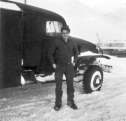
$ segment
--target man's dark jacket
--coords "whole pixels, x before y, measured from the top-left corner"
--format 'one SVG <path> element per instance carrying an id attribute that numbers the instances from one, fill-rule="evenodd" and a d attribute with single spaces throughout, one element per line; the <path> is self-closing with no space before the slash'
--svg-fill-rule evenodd
<path id="1" fill-rule="evenodd" d="M 52 65 L 53 64 L 66 64 L 71 63 L 72 59 L 72 56 L 74 56 L 74 58 L 73 62 L 75 63 L 77 62 L 78 54 L 78 50 L 76 44 L 72 38 L 70 37 L 68 38 L 68 42 L 65 42 L 62 37 L 60 38 L 55 41 L 54 42 L 51 47 L 48 54 L 48 57 Z"/>

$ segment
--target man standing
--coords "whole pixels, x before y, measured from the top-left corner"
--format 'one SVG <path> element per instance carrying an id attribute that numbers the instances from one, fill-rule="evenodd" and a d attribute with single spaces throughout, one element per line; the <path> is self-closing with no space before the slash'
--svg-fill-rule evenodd
<path id="1" fill-rule="evenodd" d="M 74 66 L 77 61 L 78 55 L 78 50 L 75 42 L 69 37 L 70 31 L 69 27 L 66 25 L 62 27 L 61 31 L 62 37 L 56 40 L 52 45 L 48 54 L 49 59 L 52 65 L 55 70 L 55 74 L 56 88 L 55 92 L 56 94 L 56 100 L 54 110 L 58 111 L 62 106 L 62 93 L 63 95 L 62 86 L 62 81 L 63 75 L 64 73 L 66 77 L 67 89 L 67 105 L 73 109 L 77 109 L 77 107 L 74 102 L 74 89 L 73 85 L 74 71 Z M 73 63 L 72 60 L 72 55 L 74 58 Z"/>

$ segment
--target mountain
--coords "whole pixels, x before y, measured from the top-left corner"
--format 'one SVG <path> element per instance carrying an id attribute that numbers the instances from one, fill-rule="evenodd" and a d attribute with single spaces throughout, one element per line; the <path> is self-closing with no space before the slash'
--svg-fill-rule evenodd
<path id="1" fill-rule="evenodd" d="M 123 27 L 121 28 L 126 27 L 126 3 L 121 7 L 119 7 L 121 8 L 116 11 L 112 12 L 111 12 L 107 14 L 105 14 L 109 17 L 114 18 L 117 22 L 118 20 L 119 25 Z"/>
<path id="2" fill-rule="evenodd" d="M 125 3 L 126 5 L 126 1 L 124 0 L 95 0 L 96 3 L 91 6 L 88 4 L 90 7 L 99 12 L 104 14 L 108 14 L 109 13 L 118 11 L 122 6 L 124 6 Z M 91 1 L 93 0 L 88 0 Z M 82 0 L 84 1 L 86 0 Z"/>
<path id="3" fill-rule="evenodd" d="M 126 40 L 126 33 L 125 35 L 126 29 L 125 25 L 123 22 L 125 21 L 117 21 L 117 19 L 115 19 L 115 17 L 117 13 L 105 14 L 99 12 L 94 9 L 89 7 L 84 4 L 83 4 L 77 0 L 37 0 L 33 2 L 33 0 L 30 0 L 26 3 L 29 4 L 42 8 L 50 10 L 59 14 L 64 17 L 68 25 L 70 26 L 71 30 L 71 36 L 79 37 L 80 38 L 85 39 L 94 43 L 98 43 L 98 39 L 97 35 L 98 35 L 101 42 L 111 41 L 116 40 Z M 121 14 L 118 15 L 122 16 Z M 121 23 L 121 27 L 120 25 Z"/>

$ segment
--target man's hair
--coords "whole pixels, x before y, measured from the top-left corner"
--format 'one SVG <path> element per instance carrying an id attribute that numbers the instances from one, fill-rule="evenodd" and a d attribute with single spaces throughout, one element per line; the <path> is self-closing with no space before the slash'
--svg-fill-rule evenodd
<path id="1" fill-rule="evenodd" d="M 68 30 L 66 31 L 70 32 L 70 29 L 68 25 L 66 25 L 61 28 L 61 32 L 64 30 Z"/>

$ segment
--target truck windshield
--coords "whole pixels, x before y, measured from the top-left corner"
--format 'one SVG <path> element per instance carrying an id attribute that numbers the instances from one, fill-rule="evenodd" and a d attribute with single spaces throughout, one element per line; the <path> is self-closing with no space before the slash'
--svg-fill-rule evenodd
<path id="1" fill-rule="evenodd" d="M 46 26 L 46 35 L 49 36 L 57 36 L 61 33 L 61 29 L 63 25 L 61 22 L 55 21 L 47 21 Z"/>

